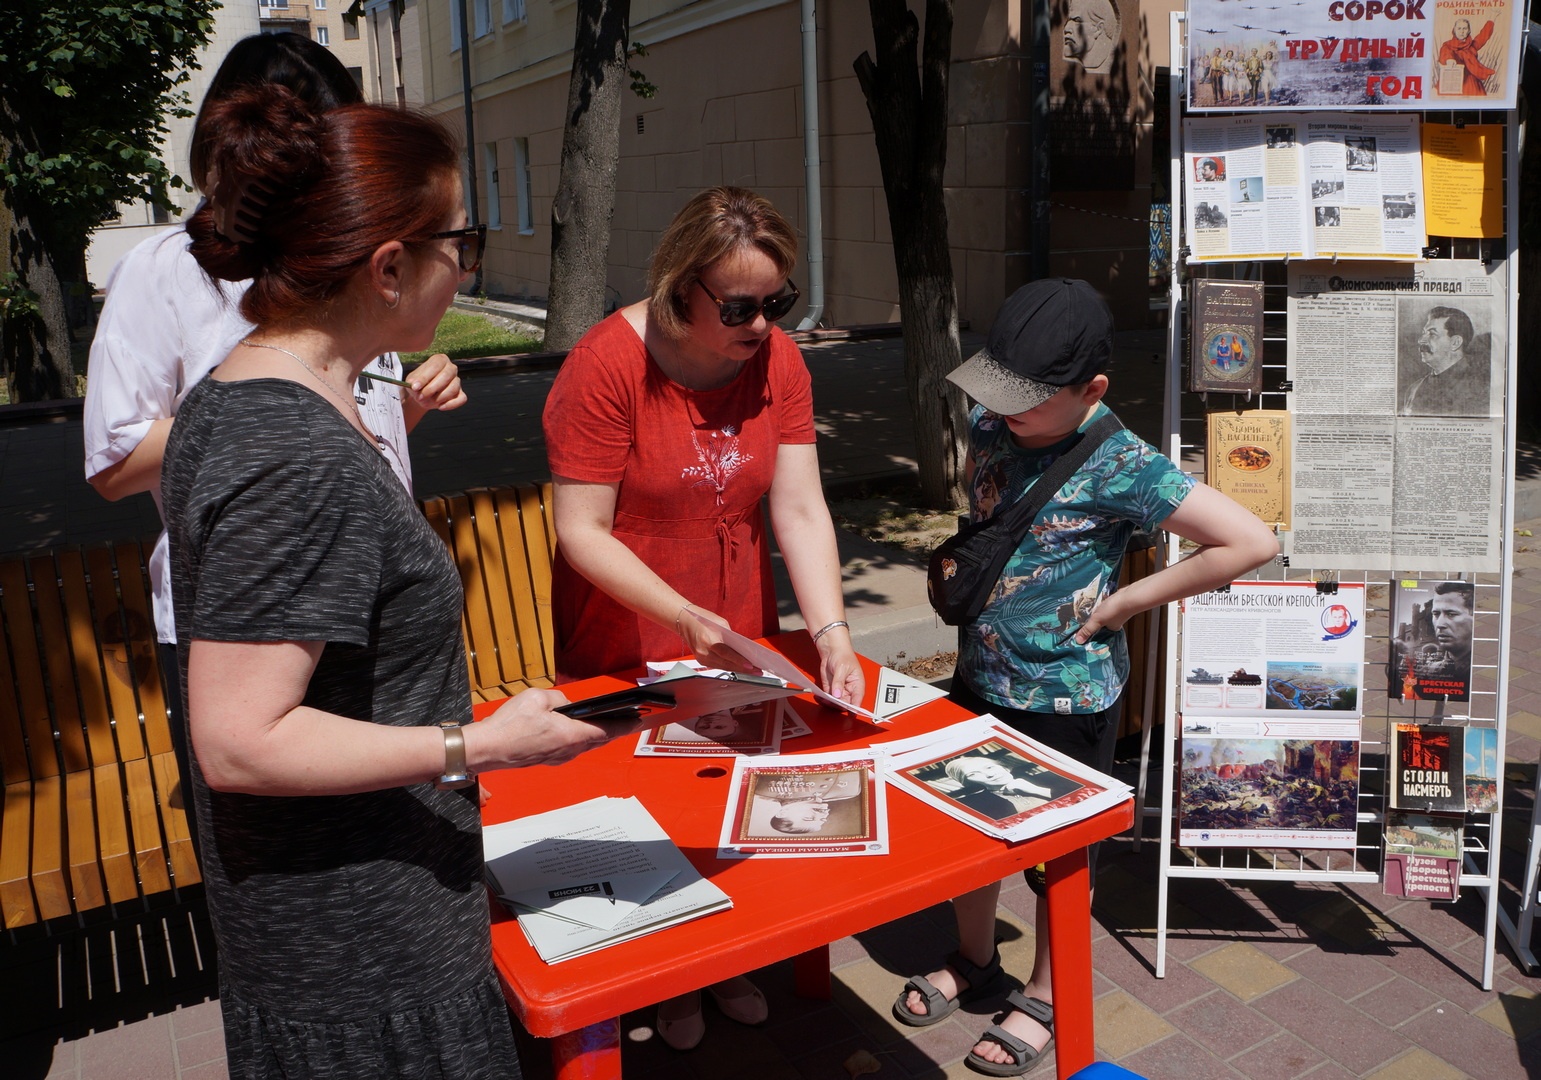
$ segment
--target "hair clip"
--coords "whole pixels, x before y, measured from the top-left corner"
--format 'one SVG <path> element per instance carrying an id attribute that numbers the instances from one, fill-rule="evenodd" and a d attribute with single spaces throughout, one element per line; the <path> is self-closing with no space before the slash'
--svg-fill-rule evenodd
<path id="1" fill-rule="evenodd" d="M 209 172 L 210 204 L 216 231 L 224 238 L 239 243 L 254 243 L 258 240 L 263 217 L 276 193 L 256 178 L 237 174 L 221 177 L 218 167 L 212 167 Z"/>

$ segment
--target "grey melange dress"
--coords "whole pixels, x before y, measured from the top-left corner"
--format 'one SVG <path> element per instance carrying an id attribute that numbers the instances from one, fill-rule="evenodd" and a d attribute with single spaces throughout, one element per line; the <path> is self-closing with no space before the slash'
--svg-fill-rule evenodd
<path id="1" fill-rule="evenodd" d="M 271 797 L 210 791 L 194 761 L 193 781 L 208 902 L 219 950 L 219 982 L 230 1075 L 235 1080 L 519 1077 L 508 1013 L 492 968 L 476 788 L 444 793 L 429 784 L 335 797 Z M 461 587 L 451 558 L 384 459 L 323 398 L 296 383 L 267 379 L 228 383 L 205 379 L 185 398 L 168 445 L 162 477 L 183 685 L 189 641 L 325 641 L 325 648 L 307 689 L 305 704 L 364 721 L 405 727 L 471 719 L 467 672 L 460 627 Z"/>

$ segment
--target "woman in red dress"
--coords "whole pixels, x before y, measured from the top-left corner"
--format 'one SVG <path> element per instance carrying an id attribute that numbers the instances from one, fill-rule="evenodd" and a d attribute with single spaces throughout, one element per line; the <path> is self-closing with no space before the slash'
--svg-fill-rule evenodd
<path id="1" fill-rule="evenodd" d="M 554 384 L 543 413 L 558 541 L 552 593 L 558 683 L 688 654 L 713 667 L 748 668 L 695 613 L 753 638 L 777 631 L 777 613 L 762 503 L 764 497 L 802 614 L 818 648 L 821 685 L 833 696 L 859 704 L 865 684 L 844 617 L 840 564 L 817 463 L 809 373 L 795 344 L 774 325 L 799 298 L 789 276 L 796 259 L 796 234 L 768 201 L 744 189 L 719 186 L 693 197 L 664 232 L 649 269 L 649 296 L 600 322 L 572 348 Z M 697 992 L 660 1005 L 659 1033 L 676 1048 L 692 1048 L 704 1032 Z M 764 998 L 745 978 L 708 988 L 726 1015 L 750 1024 L 765 1019 Z"/>

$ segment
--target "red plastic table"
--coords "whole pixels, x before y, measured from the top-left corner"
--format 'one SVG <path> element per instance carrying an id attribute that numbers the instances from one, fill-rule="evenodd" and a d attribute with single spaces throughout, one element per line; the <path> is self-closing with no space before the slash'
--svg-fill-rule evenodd
<path id="1" fill-rule="evenodd" d="M 550 1039 L 557 1080 L 617 1080 L 621 1075 L 620 1014 L 792 957 L 798 994 L 826 998 L 830 995 L 828 943 L 918 911 L 1036 864 L 1046 863 L 1056 1027 L 1056 1074 L 1063 1080 L 1094 1061 L 1089 884 L 1085 846 L 1121 832 L 1133 824 L 1132 801 L 1032 840 L 1008 846 L 891 788 L 888 800 L 891 851 L 887 855 L 844 858 L 720 860 L 715 853 L 731 768 L 725 758 L 633 757 L 635 737 L 625 737 L 563 765 L 494 772 L 480 778 L 492 795 L 483 812 L 487 824 L 562 807 L 597 795 L 636 796 L 698 869 L 733 898 L 734 908 L 551 966 L 539 959 L 512 917 L 500 911 L 492 927 L 493 956 L 506 998 L 530 1034 Z M 792 703 L 814 732 L 788 745 L 788 753 L 857 747 L 942 726 L 969 715 L 944 699 L 902 715 L 880 728 L 797 697 Z M 816 658 L 805 633 L 767 639 L 805 671 L 817 671 Z M 562 687 L 574 701 L 629 685 L 620 678 L 602 677 Z M 876 668 L 866 660 L 869 704 L 876 684 Z M 496 706 L 478 706 L 480 716 Z"/>

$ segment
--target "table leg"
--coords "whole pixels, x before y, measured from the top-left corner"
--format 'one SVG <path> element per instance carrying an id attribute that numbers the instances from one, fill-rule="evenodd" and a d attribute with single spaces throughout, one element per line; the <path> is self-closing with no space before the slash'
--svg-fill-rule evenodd
<path id="1" fill-rule="evenodd" d="M 553 1037 L 550 1041 L 555 1080 L 620 1080 L 622 1074 L 619 1017 Z"/>
<path id="2" fill-rule="evenodd" d="M 1082 847 L 1046 864 L 1049 929 L 1055 1014 L 1055 1045 L 1057 1078 L 1066 1080 L 1095 1060 L 1092 990 L 1090 897 L 1087 851 Z"/>
<path id="3" fill-rule="evenodd" d="M 800 997 L 827 1000 L 831 999 L 832 993 L 828 945 L 823 945 L 793 957 L 795 993 Z"/>

